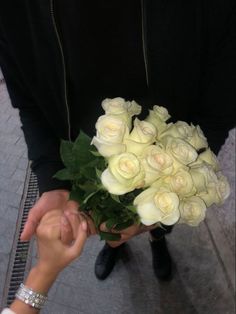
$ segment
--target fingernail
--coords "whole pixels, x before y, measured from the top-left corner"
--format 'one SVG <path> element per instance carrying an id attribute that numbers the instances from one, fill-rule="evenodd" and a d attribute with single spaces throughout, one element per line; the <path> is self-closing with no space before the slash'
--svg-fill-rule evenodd
<path id="1" fill-rule="evenodd" d="M 82 221 L 81 226 L 81 227 L 83 231 L 87 231 L 87 222 L 86 221 Z"/>
<path id="2" fill-rule="evenodd" d="M 68 222 L 66 218 L 64 217 L 62 217 L 62 221 L 61 219 L 63 225 L 66 226 L 68 225 Z"/>

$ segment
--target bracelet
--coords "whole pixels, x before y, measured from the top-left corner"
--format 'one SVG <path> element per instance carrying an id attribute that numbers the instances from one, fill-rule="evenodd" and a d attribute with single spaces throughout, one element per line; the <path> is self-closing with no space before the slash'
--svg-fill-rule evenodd
<path id="1" fill-rule="evenodd" d="M 44 305 L 47 299 L 47 297 L 46 295 L 35 292 L 30 288 L 27 287 L 22 283 L 19 288 L 15 296 L 18 299 L 32 307 L 37 309 L 41 309 Z"/>

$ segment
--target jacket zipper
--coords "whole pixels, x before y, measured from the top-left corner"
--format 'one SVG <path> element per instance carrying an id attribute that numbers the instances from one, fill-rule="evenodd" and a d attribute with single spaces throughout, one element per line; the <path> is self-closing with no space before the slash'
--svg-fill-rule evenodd
<path id="1" fill-rule="evenodd" d="M 70 112 L 69 108 L 67 92 L 68 92 L 67 87 L 67 80 L 66 69 L 65 58 L 62 44 L 56 22 L 55 18 L 54 7 L 54 0 L 50 0 L 50 7 L 51 15 L 53 26 L 56 36 L 60 52 L 61 56 L 62 65 L 63 71 L 64 92 L 64 97 L 66 108 L 67 115 L 68 133 L 68 138 L 70 142 L 71 140 L 71 131 L 70 116 Z"/>
<path id="2" fill-rule="evenodd" d="M 144 1 L 146 0 L 141 0 L 141 8 L 142 26 L 142 41 L 143 53 L 145 69 L 146 81 L 147 86 L 149 87 L 149 81 L 148 64 L 147 52 L 146 37 L 146 29 L 145 14 Z"/>

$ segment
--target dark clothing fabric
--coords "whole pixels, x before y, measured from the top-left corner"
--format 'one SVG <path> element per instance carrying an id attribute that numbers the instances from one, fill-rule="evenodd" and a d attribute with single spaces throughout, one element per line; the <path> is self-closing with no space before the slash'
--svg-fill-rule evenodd
<path id="1" fill-rule="evenodd" d="M 1 0 L 0 5 L 0 63 L 14 107 L 19 108 L 22 125 L 28 147 L 29 157 L 33 162 L 32 167 L 38 177 L 40 193 L 58 188 L 69 188 L 68 184 L 51 178 L 54 173 L 63 167 L 59 154 L 60 139 L 74 139 L 80 128 L 89 133 L 94 133 L 94 123 L 101 113 L 100 102 L 104 97 L 114 97 L 119 96 L 138 100 L 144 107 L 144 111 L 154 104 L 165 105 L 174 119 L 200 124 L 206 135 L 213 150 L 217 152 L 227 136 L 228 130 L 235 125 L 236 83 L 235 0 L 178 1 L 170 0 L 113 1 L 107 0 L 92 1 L 84 0 L 78 1 L 54 0 Z"/>
<path id="2" fill-rule="evenodd" d="M 72 138 L 78 135 L 80 127 L 92 136 L 95 132 L 95 123 L 98 117 L 103 112 L 100 103 L 105 98 L 113 98 L 120 95 L 125 98 L 130 99 L 143 98 L 147 98 L 147 87 L 144 61 L 142 45 L 142 31 L 141 2 L 136 0 L 124 1 L 109 1 L 105 0 L 97 1 L 72 1 L 68 7 L 66 7 L 66 0 L 58 0 L 55 6 L 55 14 L 57 18 L 57 22 L 60 33 L 65 55 L 69 94 L 68 92 L 71 115 Z"/>
<path id="3" fill-rule="evenodd" d="M 157 228 L 150 231 L 150 233 L 154 238 L 155 240 L 159 240 L 165 236 L 167 234 L 171 233 L 172 229 L 173 229 L 174 225 L 169 226 L 161 224 L 163 225 L 161 227 L 157 227 Z"/>

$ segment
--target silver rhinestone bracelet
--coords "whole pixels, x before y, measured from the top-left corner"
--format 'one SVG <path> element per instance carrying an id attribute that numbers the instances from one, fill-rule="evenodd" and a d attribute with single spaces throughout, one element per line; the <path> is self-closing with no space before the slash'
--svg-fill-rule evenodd
<path id="1" fill-rule="evenodd" d="M 37 309 L 41 309 L 44 305 L 47 299 L 47 296 L 43 294 L 38 293 L 33 291 L 31 288 L 27 287 L 22 283 L 19 288 L 16 294 L 16 298 L 27 304 L 32 307 Z"/>

